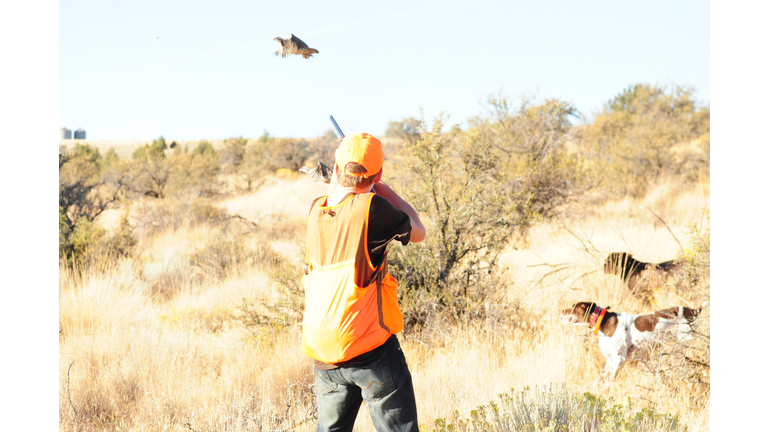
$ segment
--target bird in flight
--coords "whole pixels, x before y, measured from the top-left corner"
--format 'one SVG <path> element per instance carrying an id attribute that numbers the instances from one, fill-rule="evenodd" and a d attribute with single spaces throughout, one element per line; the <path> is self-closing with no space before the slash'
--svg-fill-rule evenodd
<path id="1" fill-rule="evenodd" d="M 303 172 L 306 173 L 317 182 L 318 181 L 325 183 L 330 183 L 332 175 L 332 171 L 330 167 L 322 162 L 318 161 L 317 167 L 311 169 L 305 166 L 299 169 L 299 172 Z"/>
<path id="2" fill-rule="evenodd" d="M 293 34 L 291 34 L 290 38 L 284 39 L 280 37 L 276 37 L 272 40 L 276 41 L 281 45 L 275 53 L 275 55 L 279 55 L 283 58 L 287 57 L 293 54 L 301 55 L 305 58 L 308 58 L 315 54 L 319 53 L 318 49 L 310 48 L 305 43 Z"/>

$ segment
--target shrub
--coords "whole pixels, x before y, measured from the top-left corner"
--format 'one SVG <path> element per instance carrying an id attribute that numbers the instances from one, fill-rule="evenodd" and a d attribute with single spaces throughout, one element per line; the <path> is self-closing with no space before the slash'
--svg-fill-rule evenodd
<path id="1" fill-rule="evenodd" d="M 59 152 L 59 253 L 61 257 L 71 261 L 72 253 L 81 256 L 87 250 L 91 250 L 101 235 L 92 223 L 104 211 L 117 205 L 124 195 L 124 178 L 123 171 L 113 151 L 108 152 L 107 157 L 102 158 L 98 150 L 86 144 L 77 144 L 71 152 L 65 147 L 60 147 Z"/>
<path id="2" fill-rule="evenodd" d="M 218 176 L 220 170 L 218 154 L 212 145 L 206 141 L 200 141 L 192 151 L 176 153 L 169 158 L 170 169 L 167 190 L 168 195 L 183 196 L 190 198 L 205 197 L 211 197 L 220 193 L 220 187 Z"/>
<path id="3" fill-rule="evenodd" d="M 72 259 L 85 260 L 93 257 L 99 245 L 106 234 L 106 230 L 98 226 L 93 222 L 82 216 L 76 223 L 71 235 L 72 255 Z"/>
<path id="4" fill-rule="evenodd" d="M 160 137 L 161 138 L 136 149 L 132 154 L 133 164 L 131 164 L 129 172 L 130 180 L 130 187 L 133 192 L 141 196 L 149 196 L 157 198 L 163 198 L 166 194 L 166 188 L 170 175 L 171 165 L 166 156 L 164 151 L 166 147 L 164 139 Z"/>
<path id="5" fill-rule="evenodd" d="M 409 117 L 399 121 L 389 121 L 385 136 L 392 138 L 399 138 L 410 145 L 414 145 L 420 139 L 423 126 L 421 120 L 411 117 Z"/>
<path id="6" fill-rule="evenodd" d="M 209 198 L 180 198 L 136 203 L 135 211 L 136 230 L 139 236 L 143 238 L 170 229 L 178 229 L 186 224 L 193 225 L 205 223 L 215 226 L 233 218 L 227 212 L 214 204 Z"/>
<path id="7" fill-rule="evenodd" d="M 215 239 L 190 255 L 190 264 L 201 269 L 204 275 L 217 279 L 223 279 L 230 276 L 241 267 L 246 265 L 253 264 L 258 258 L 256 253 L 252 250 L 248 249 L 242 236 L 236 235 L 230 232 L 225 231 L 216 235 Z"/>
<path id="8" fill-rule="evenodd" d="M 244 325 L 250 336 L 260 341 L 269 335 L 274 336 L 281 334 L 290 329 L 292 325 L 302 322 L 304 310 L 304 290 L 302 282 L 301 260 L 291 260 L 276 252 L 266 245 L 258 251 L 260 258 L 260 264 L 274 284 L 278 299 L 277 303 L 271 303 L 266 301 L 256 304 L 244 297 L 239 305 L 236 318 Z"/>
<path id="9" fill-rule="evenodd" d="M 579 113 L 571 104 L 555 99 L 537 101 L 533 96 L 524 94 L 520 98 L 519 106 L 515 108 L 507 97 L 499 94 L 489 96 L 486 105 L 490 115 L 484 118 L 473 119 L 469 124 L 489 143 L 491 150 L 499 157 L 498 172 L 494 175 L 497 180 L 505 183 L 507 188 L 514 192 L 513 196 L 525 197 L 528 202 L 517 209 L 530 213 L 526 216 L 533 219 L 549 218 L 556 215 L 564 205 L 573 202 L 593 187 L 594 182 L 579 155 L 565 146 L 574 139 L 571 121 Z"/>
<path id="10" fill-rule="evenodd" d="M 71 230 L 75 224 L 82 216 L 91 221 L 118 200 L 120 184 L 111 185 L 105 184 L 104 174 L 106 167 L 98 149 L 85 144 L 77 144 L 71 152 L 64 147 L 60 147 L 59 162 L 59 205 L 63 210 L 65 222 Z"/>
<path id="11" fill-rule="evenodd" d="M 486 103 L 491 114 L 488 118 L 478 122 L 477 127 L 483 125 L 488 129 L 485 138 L 491 142 L 491 146 L 510 156 L 518 156 L 527 166 L 532 162 L 541 161 L 549 157 L 569 139 L 568 133 L 571 127 L 569 117 L 577 115 L 577 111 L 571 104 L 555 99 L 546 100 L 542 103 L 537 103 L 534 97 L 524 94 L 520 97 L 520 107 L 513 110 L 513 105 L 506 96 L 499 94 L 489 96 Z M 509 163 L 517 162 L 514 158 Z"/>
<path id="12" fill-rule="evenodd" d="M 283 168 L 288 169 L 294 172 L 301 168 L 310 154 L 309 145 L 309 141 L 302 139 L 270 138 L 264 143 L 260 142 L 257 144 L 261 147 L 258 151 L 262 156 L 262 167 L 273 172 Z"/>
<path id="13" fill-rule="evenodd" d="M 475 132 L 463 133 L 455 126 L 448 132 L 443 132 L 444 115 L 435 120 L 431 131 L 422 131 L 421 139 L 413 143 L 406 143 L 412 179 L 402 190 L 404 198 L 419 211 L 427 227 L 428 235 L 425 241 L 402 248 L 395 247 L 390 254 L 390 262 L 403 290 L 401 301 L 407 328 L 417 325 L 424 325 L 433 313 L 448 313 L 454 317 L 484 315 L 483 303 L 495 295 L 500 284 L 497 266 L 499 254 L 508 244 L 515 227 L 528 222 L 525 212 L 517 211 L 519 201 L 510 196 L 503 183 L 493 177 L 498 172 L 499 160 L 489 148 L 490 144 Z"/>
<path id="14" fill-rule="evenodd" d="M 445 116 L 438 117 L 430 130 L 422 129 L 419 140 L 405 140 L 404 147 L 409 173 L 400 177 L 408 184 L 403 189 L 404 197 L 423 215 L 429 234 L 424 242 L 404 248 L 394 248 L 390 260 L 404 289 L 403 302 L 406 326 L 423 325 L 437 312 L 449 312 L 455 317 L 486 317 L 487 303 L 500 303 L 504 289 L 498 266 L 498 256 L 511 242 L 515 235 L 524 234 L 530 224 L 557 215 L 558 209 L 590 188 L 578 156 L 567 153 L 564 145 L 570 137 L 571 125 L 568 118 L 577 112 L 571 105 L 554 99 L 538 103 L 524 96 L 520 108 L 514 111 L 506 97 L 490 97 L 491 117 L 473 119 L 467 133 L 454 126 L 448 133 L 442 130 Z M 411 128 L 420 123 L 408 120 L 390 125 L 393 134 L 401 134 L 403 128 Z"/>
<path id="15" fill-rule="evenodd" d="M 222 173 L 227 174 L 237 172 L 244 159 L 246 150 L 247 140 L 242 137 L 225 139 L 223 148 L 219 153 L 219 157 Z"/>
<path id="16" fill-rule="evenodd" d="M 701 311 L 692 325 L 692 330 L 684 339 L 678 339 L 676 334 L 666 334 L 649 353 L 649 359 L 644 362 L 647 371 L 654 375 L 663 386 L 666 393 L 687 387 L 694 400 L 708 393 L 710 386 L 710 221 L 709 210 L 703 210 L 700 221 L 689 221 L 688 230 L 691 246 L 680 253 L 677 260 L 683 267 L 673 284 L 677 296 L 688 299 L 694 308 L 702 307 Z"/>
<path id="17" fill-rule="evenodd" d="M 607 190 L 621 194 L 628 193 L 640 197 L 649 186 L 663 177 L 684 175 L 684 179 L 698 179 L 698 175 L 690 173 L 692 169 L 709 171 L 709 108 L 699 108 L 693 98 L 694 89 L 679 87 L 669 90 L 665 87 L 638 84 L 627 89 L 607 103 L 591 125 L 584 126 L 581 131 L 581 142 L 588 158 L 595 162 L 595 172 L 602 177 L 602 186 Z M 688 143 L 697 138 L 701 138 L 699 145 L 706 147 L 705 151 L 675 153 L 674 149 Z"/>
<path id="18" fill-rule="evenodd" d="M 65 258 L 68 264 L 72 265 L 76 262 L 80 264 L 90 263 L 94 267 L 101 265 L 108 265 L 112 261 L 121 257 L 131 256 L 137 242 L 133 235 L 133 228 L 128 221 L 127 212 L 122 214 L 118 229 L 111 235 L 105 229 L 100 227 L 94 222 L 84 217 L 79 219 L 69 234 L 66 243 L 66 254 L 62 254 L 63 241 L 62 228 L 60 223 L 60 257 Z"/>
<path id="19" fill-rule="evenodd" d="M 687 431 L 688 427 L 681 423 L 677 415 L 667 414 L 645 409 L 633 412 L 631 401 L 628 397 L 624 403 L 615 403 L 612 397 L 606 400 L 590 393 L 577 394 L 565 389 L 551 389 L 538 388 L 534 391 L 527 387 L 519 392 L 512 391 L 499 395 L 499 400 L 479 407 L 471 412 L 468 419 L 464 419 L 456 412 L 452 420 L 436 419 L 434 426 L 435 432 L 484 431 L 531 431 L 609 431 L 624 432 Z"/>
<path id="20" fill-rule="evenodd" d="M 321 136 L 309 141 L 308 152 L 304 161 L 304 165 L 311 166 L 316 165 L 317 161 L 321 161 L 331 166 L 335 160 L 335 151 L 339 144 L 340 140 L 332 130 L 328 130 Z"/>
<path id="21" fill-rule="evenodd" d="M 266 183 L 269 167 L 264 163 L 268 155 L 268 146 L 267 148 L 268 138 L 262 141 L 261 139 L 257 142 L 247 144 L 242 162 L 239 167 L 238 173 L 245 183 L 245 191 L 250 192 L 258 189 Z"/>

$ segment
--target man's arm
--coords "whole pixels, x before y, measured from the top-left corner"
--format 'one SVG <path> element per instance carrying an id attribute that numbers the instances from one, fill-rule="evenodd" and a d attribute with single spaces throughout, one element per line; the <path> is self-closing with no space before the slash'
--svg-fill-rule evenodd
<path id="1" fill-rule="evenodd" d="M 416 243 L 421 242 L 426 236 L 426 230 L 420 219 L 418 214 L 414 208 L 400 197 L 387 185 L 383 182 L 379 181 L 375 186 L 376 193 L 385 198 L 395 207 L 404 212 L 409 216 L 412 230 L 410 237 L 410 241 Z"/>

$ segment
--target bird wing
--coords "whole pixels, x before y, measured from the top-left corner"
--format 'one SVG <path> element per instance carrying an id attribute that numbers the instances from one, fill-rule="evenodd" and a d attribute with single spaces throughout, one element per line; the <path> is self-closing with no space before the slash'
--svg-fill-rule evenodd
<path id="1" fill-rule="evenodd" d="M 309 48 L 308 45 L 301 40 L 297 37 L 295 35 L 291 34 L 291 38 L 289 40 L 295 49 L 300 50 L 305 50 Z"/>
<path id="2" fill-rule="evenodd" d="M 276 40 L 281 46 L 275 51 L 275 55 L 284 58 L 288 56 L 292 53 L 290 48 L 292 45 L 289 40 L 283 39 L 277 36 Z"/>
<path id="3" fill-rule="evenodd" d="M 332 172 L 329 166 L 319 161 L 316 167 L 311 169 L 305 166 L 299 169 L 299 172 L 303 172 L 307 174 L 315 181 L 320 181 L 324 183 L 330 183 Z"/>
<path id="4" fill-rule="evenodd" d="M 319 161 L 318 160 L 318 164 L 317 168 L 320 172 L 320 176 L 322 177 L 322 181 L 329 184 L 333 173 L 332 172 L 331 168 L 327 165 Z"/>

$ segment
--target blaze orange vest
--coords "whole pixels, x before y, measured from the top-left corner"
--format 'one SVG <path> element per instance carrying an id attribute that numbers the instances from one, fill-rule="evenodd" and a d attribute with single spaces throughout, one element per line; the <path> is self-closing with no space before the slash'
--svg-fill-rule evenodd
<path id="1" fill-rule="evenodd" d="M 303 282 L 305 293 L 305 311 L 303 321 L 302 349 L 305 355 L 325 363 L 333 364 L 346 361 L 380 346 L 392 335 L 403 330 L 403 318 L 397 302 L 397 281 L 388 273 L 386 253 L 378 269 L 371 263 L 367 246 L 368 216 L 373 193 L 350 195 L 336 206 L 326 207 L 327 197 L 319 198 L 310 210 L 307 233 L 307 247 L 306 268 Z"/>

